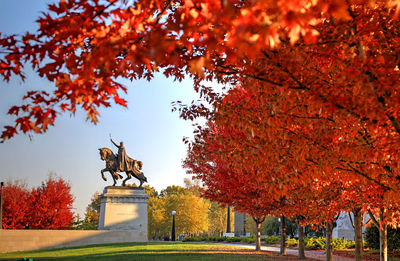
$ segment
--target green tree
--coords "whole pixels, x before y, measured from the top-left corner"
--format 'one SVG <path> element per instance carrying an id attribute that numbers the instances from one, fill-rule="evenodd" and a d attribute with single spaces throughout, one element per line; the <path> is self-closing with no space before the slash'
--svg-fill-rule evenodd
<path id="1" fill-rule="evenodd" d="M 257 225 L 253 218 L 251 216 L 247 215 L 246 216 L 245 225 L 245 229 L 246 233 L 250 233 L 252 235 L 256 235 L 257 231 Z"/>
<path id="2" fill-rule="evenodd" d="M 98 192 L 94 192 L 96 193 L 92 196 L 91 201 L 86 208 L 86 211 L 84 219 L 81 219 L 79 215 L 76 216 L 76 219 L 74 223 L 74 229 L 83 230 L 97 230 L 99 222 L 100 208 L 100 193 Z"/>
<path id="3" fill-rule="evenodd" d="M 279 227 L 280 225 L 278 219 L 274 217 L 270 216 L 268 216 L 265 221 L 263 227 L 263 234 L 270 236 L 274 235 L 278 235 L 279 233 Z"/>
<path id="4" fill-rule="evenodd" d="M 221 206 L 218 202 L 211 202 L 208 216 L 209 222 L 209 227 L 208 231 L 209 235 L 216 236 L 221 236 L 223 232 L 225 232 L 226 228 L 227 216 L 227 212 L 226 208 L 222 207 Z M 231 213 L 231 221 L 233 221 L 234 220 L 233 215 L 233 210 Z M 233 231 L 232 227 L 231 226 L 231 231 Z M 233 225 L 233 222 L 231 222 L 231 225 Z"/>

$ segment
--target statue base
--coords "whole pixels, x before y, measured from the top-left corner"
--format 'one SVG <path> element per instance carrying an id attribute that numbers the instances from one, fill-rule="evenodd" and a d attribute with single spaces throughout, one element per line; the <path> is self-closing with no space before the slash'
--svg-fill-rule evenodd
<path id="1" fill-rule="evenodd" d="M 104 192 L 100 197 L 101 203 L 100 205 L 99 230 L 125 230 L 136 231 L 147 242 L 147 227 L 148 222 L 147 209 L 147 201 L 149 196 L 145 194 L 144 188 L 125 187 L 109 186 L 104 188 Z"/>

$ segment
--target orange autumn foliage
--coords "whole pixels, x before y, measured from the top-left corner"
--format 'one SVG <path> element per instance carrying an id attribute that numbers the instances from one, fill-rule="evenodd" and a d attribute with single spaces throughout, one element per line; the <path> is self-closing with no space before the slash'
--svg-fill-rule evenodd
<path id="1" fill-rule="evenodd" d="M 179 81 L 187 74 L 194 79 L 194 88 L 212 104 L 219 102 L 219 97 L 203 80 L 212 80 L 244 89 L 261 111 L 254 111 L 244 120 L 239 117 L 235 122 L 246 122 L 245 134 L 269 142 L 274 137 L 280 137 L 268 151 L 254 155 L 276 163 L 264 166 L 266 161 L 258 161 L 251 171 L 266 167 L 272 171 L 276 164 L 281 168 L 274 172 L 279 189 L 274 190 L 278 195 L 287 195 L 290 188 L 285 185 L 291 182 L 320 180 L 324 173 L 334 173 L 366 188 L 371 185 L 384 189 L 385 198 L 394 198 L 399 186 L 400 110 L 398 84 L 399 80 L 400 20 L 397 16 L 400 5 L 395 1 L 321 1 L 317 0 L 259 1 L 158 1 L 140 0 L 133 3 L 126 1 L 83 1 L 65 0 L 50 5 L 37 21 L 39 25 L 38 31 L 19 36 L 0 35 L 0 74 L 6 82 L 14 75 L 24 78 L 23 66 L 30 66 L 42 77 L 54 83 L 54 90 L 27 92 L 22 105 L 13 106 L 8 113 L 17 117 L 13 126 L 6 126 L 2 134 L 3 141 L 20 132 L 42 132 L 52 125 L 59 114 L 67 112 L 74 113 L 79 106 L 87 112 L 88 118 L 96 124 L 98 117 L 98 109 L 112 104 L 127 105 L 120 95 L 128 89 L 118 82 L 119 78 L 135 79 L 144 78 L 150 80 L 157 70 Z M 210 116 L 214 113 L 205 106 L 182 107 L 182 116 L 189 119 L 199 116 Z M 257 132 L 255 127 L 260 124 L 250 120 L 264 109 L 262 104 L 272 99 L 279 108 L 268 108 L 269 116 L 260 118 L 268 124 Z M 225 115 L 228 120 L 236 117 L 234 110 Z M 258 143 L 252 142 L 249 146 L 257 152 Z M 285 115 L 278 122 L 273 114 Z M 285 126 L 287 121 L 297 119 L 293 125 Z M 233 159 L 240 159 L 241 154 L 234 154 Z"/>
<path id="2" fill-rule="evenodd" d="M 0 34 L 0 74 L 7 82 L 13 74 L 24 79 L 23 68 L 29 65 L 41 76 L 54 83 L 54 90 L 28 92 L 22 105 L 13 106 L 8 113 L 16 116 L 15 125 L 5 127 L 2 136 L 3 141 L 20 132 L 42 132 L 52 125 L 59 114 L 67 112 L 75 113 L 77 107 L 83 108 L 92 122 L 98 122 L 98 108 L 109 107 L 112 103 L 127 106 L 120 94 L 128 90 L 117 79 L 121 77 L 132 80 L 140 78 L 151 79 L 156 71 L 162 70 L 165 75 L 180 80 L 187 74 L 194 78 L 196 90 L 203 94 L 210 91 L 201 83 L 203 79 L 220 81 L 225 84 L 228 80 L 244 75 L 270 83 L 275 87 L 309 88 L 311 104 L 316 97 L 327 103 L 332 110 L 340 109 L 357 116 L 382 123 L 388 119 L 399 133 L 400 126 L 397 122 L 397 106 L 391 100 L 398 100 L 392 92 L 390 98 L 383 98 L 387 86 L 391 86 L 397 81 L 396 60 L 398 20 L 396 14 L 399 8 L 397 1 L 340 1 L 336 0 L 242 1 L 206 1 L 198 2 L 189 0 L 177 1 L 144 0 L 134 1 L 86 1 L 67 0 L 50 4 L 37 21 L 39 29 L 21 36 Z M 271 59 L 267 68 L 259 64 L 260 60 Z M 289 79 L 285 83 L 280 81 L 281 76 Z M 339 81 L 327 79 L 327 74 Z M 362 98 L 353 101 L 354 94 Z M 348 76 L 357 77 L 349 81 Z"/>

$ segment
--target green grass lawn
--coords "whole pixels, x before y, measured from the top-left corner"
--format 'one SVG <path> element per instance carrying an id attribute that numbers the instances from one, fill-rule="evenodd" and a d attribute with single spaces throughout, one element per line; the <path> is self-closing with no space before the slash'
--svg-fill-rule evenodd
<path id="1" fill-rule="evenodd" d="M 97 260 L 178 260 L 227 260 L 231 261 L 240 260 L 298 260 L 294 256 L 278 257 L 275 253 L 265 252 L 256 252 L 253 250 L 245 249 L 233 246 L 229 246 L 213 244 L 193 243 L 125 243 L 123 244 L 117 244 L 97 245 L 81 247 L 59 249 L 39 251 L 19 252 L 0 254 L 0 260 L 17 260 L 21 258 L 33 258 L 33 260 Z"/>

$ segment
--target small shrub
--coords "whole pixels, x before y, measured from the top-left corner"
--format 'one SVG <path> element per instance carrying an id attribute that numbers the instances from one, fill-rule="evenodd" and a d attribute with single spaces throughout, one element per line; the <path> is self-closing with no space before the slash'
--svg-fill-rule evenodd
<path id="1" fill-rule="evenodd" d="M 276 244 L 280 243 L 280 237 L 278 236 L 268 236 L 270 237 L 266 237 L 264 240 L 266 244 Z"/>
<path id="2" fill-rule="evenodd" d="M 298 240 L 294 238 L 287 238 L 286 241 L 287 246 L 293 247 L 298 246 Z"/>
<path id="3" fill-rule="evenodd" d="M 192 237 L 186 237 L 181 241 L 186 242 L 197 242 L 206 241 L 207 239 L 206 237 L 198 236 L 194 236 Z"/>
<path id="4" fill-rule="evenodd" d="M 228 237 L 224 240 L 230 243 L 235 242 L 240 242 L 241 240 L 241 238 L 237 237 Z"/>
<path id="5" fill-rule="evenodd" d="M 309 250 L 325 250 L 326 248 L 326 239 L 325 237 L 311 238 L 313 237 L 309 238 L 304 238 L 305 244 L 305 248 Z M 333 238 L 332 241 L 332 248 L 335 249 L 346 249 L 355 248 L 355 242 L 350 240 Z"/>
<path id="6" fill-rule="evenodd" d="M 333 249 L 344 249 L 355 248 L 355 242 L 350 240 L 343 239 L 339 239 L 333 238 L 332 245 Z"/>
<path id="7" fill-rule="evenodd" d="M 347 245 L 346 248 L 349 249 L 354 249 L 355 247 L 355 241 L 353 241 L 349 240 Z M 365 243 L 365 241 L 363 241 L 363 246 Z"/>
<path id="8" fill-rule="evenodd" d="M 218 241 L 218 237 L 219 239 L 220 237 L 213 236 L 209 236 L 208 238 L 207 236 L 207 241 Z"/>
<path id="9" fill-rule="evenodd" d="M 326 239 L 323 237 L 319 237 L 317 238 L 306 238 L 305 241 L 305 248 L 308 250 L 322 250 L 326 248 Z"/>
<path id="10" fill-rule="evenodd" d="M 191 242 L 191 238 L 190 237 L 187 237 L 183 238 L 182 242 Z"/>
<path id="11" fill-rule="evenodd" d="M 241 238 L 241 241 L 247 243 L 251 244 L 256 242 L 256 238 L 253 234 L 253 236 L 245 237 Z"/>
<path id="12" fill-rule="evenodd" d="M 223 242 L 224 241 L 224 237 L 218 237 L 217 236 L 216 241 L 220 242 Z"/>

